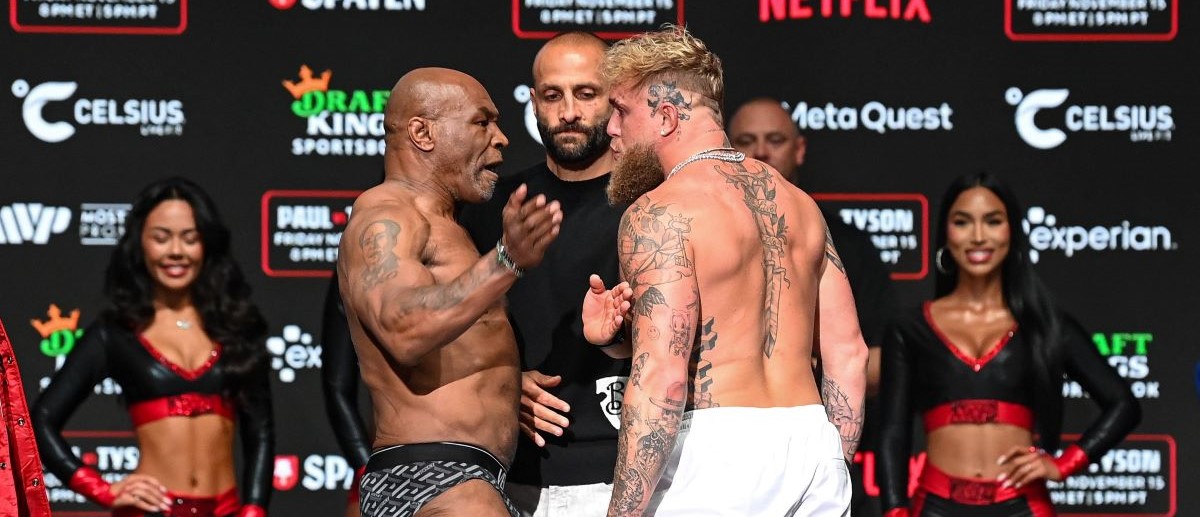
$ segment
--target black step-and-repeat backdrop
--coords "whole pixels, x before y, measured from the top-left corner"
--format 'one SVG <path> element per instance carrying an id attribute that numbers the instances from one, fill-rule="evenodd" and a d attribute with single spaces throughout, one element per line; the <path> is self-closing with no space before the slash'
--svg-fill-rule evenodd
<path id="1" fill-rule="evenodd" d="M 501 125 L 512 141 L 505 168 L 512 171 L 542 159 L 529 102 L 530 61 L 543 41 L 558 31 L 583 28 L 613 39 L 667 22 L 685 22 L 721 55 L 726 67 L 730 105 L 761 94 L 780 98 L 810 142 L 804 183 L 841 218 L 871 234 L 904 302 L 915 303 L 931 293 L 930 217 L 949 178 L 983 168 L 1007 176 L 1028 208 L 1023 225 L 1040 272 L 1061 300 L 1093 333 L 1097 348 L 1132 386 L 1146 413 L 1136 433 L 1080 476 L 1054 488 L 1054 500 L 1066 514 L 1191 516 L 1199 511 L 1200 456 L 1198 363 L 1200 231 L 1197 186 L 1197 40 L 1187 24 L 1198 12 L 1180 0 L 499 0 L 240 0 L 236 2 L 172 0 L 4 0 L 9 27 L 0 30 L 0 312 L 15 343 L 30 397 L 36 396 L 100 308 L 102 272 L 133 195 L 150 180 L 175 173 L 193 178 L 212 193 L 234 231 L 235 251 L 269 320 L 278 436 L 274 515 L 335 515 L 352 477 L 326 423 L 319 386 L 321 302 L 352 197 L 381 176 L 382 113 L 391 84 L 411 67 L 438 65 L 461 69 L 481 79 L 502 112 Z M 70 437 L 84 461 L 115 477 L 137 468 L 138 454 L 114 383 L 106 380 L 69 423 Z M 1079 433 L 1095 411 L 1078 385 L 1066 382 L 1067 433 Z M 47 482 L 56 515 L 101 515 L 50 475 Z M 876 491 L 873 456 L 861 454 L 869 492 Z"/>

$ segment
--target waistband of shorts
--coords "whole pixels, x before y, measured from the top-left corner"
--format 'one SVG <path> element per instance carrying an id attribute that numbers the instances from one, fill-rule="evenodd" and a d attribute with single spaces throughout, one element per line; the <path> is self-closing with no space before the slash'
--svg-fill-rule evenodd
<path id="1" fill-rule="evenodd" d="M 751 422 L 757 419 L 768 419 L 776 422 L 782 419 L 800 421 L 810 420 L 827 422 L 828 418 L 824 406 L 820 404 L 810 404 L 806 405 L 781 407 L 763 407 L 723 406 L 703 409 L 684 411 L 682 418 L 685 425 L 690 421 L 708 419 L 724 419 L 741 420 L 745 419 Z"/>
<path id="2" fill-rule="evenodd" d="M 501 461 L 483 447 L 459 442 L 430 442 L 428 443 L 402 444 L 383 447 L 372 451 L 365 469 L 366 473 L 390 469 L 398 465 L 435 461 L 444 461 L 466 463 L 476 465 L 490 472 L 502 484 L 506 478 L 507 469 Z"/>
<path id="3" fill-rule="evenodd" d="M 919 488 L 941 498 L 968 505 L 985 505 L 997 503 L 1024 496 L 1031 500 L 1048 500 L 1048 493 L 1044 482 L 1032 482 L 1020 488 L 1003 488 L 1000 482 L 995 481 L 960 478 L 945 473 L 927 461 L 920 476 Z"/>

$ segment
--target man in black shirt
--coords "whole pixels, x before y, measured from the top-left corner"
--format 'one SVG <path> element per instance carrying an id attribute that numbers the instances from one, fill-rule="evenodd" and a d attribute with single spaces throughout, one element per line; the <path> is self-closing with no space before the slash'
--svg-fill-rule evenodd
<path id="1" fill-rule="evenodd" d="M 615 234 L 625 206 L 610 207 L 605 193 L 612 164 L 606 128 L 610 113 L 607 88 L 598 70 L 608 44 L 590 33 L 564 33 L 547 42 L 534 60 L 532 98 L 541 139 L 547 150 L 547 161 L 502 179 L 497 185 L 493 202 L 465 207 L 459 217 L 481 251 L 493 247 L 500 235 L 499 213 L 508 194 L 525 183 L 531 196 L 542 194 L 561 203 L 563 216 L 559 238 L 549 246 L 541 267 L 530 271 L 509 290 L 509 317 L 517 338 L 523 369 L 520 425 L 522 433 L 507 483 L 508 494 L 524 515 L 604 516 L 610 496 L 622 396 L 630 362 L 612 359 L 583 338 L 580 310 L 590 273 L 599 274 L 607 286 L 619 283 Z"/>
<path id="2" fill-rule="evenodd" d="M 855 300 L 861 332 L 869 348 L 866 413 L 860 451 L 866 452 L 876 450 L 878 430 L 878 412 L 875 396 L 879 388 L 881 355 L 880 348 L 887 323 L 895 308 L 895 299 L 890 280 L 882 264 L 879 251 L 871 242 L 868 235 L 827 211 L 825 215 L 830 233 L 844 264 Z M 767 163 L 800 187 L 802 180 L 799 168 L 804 162 L 807 142 L 778 100 L 761 97 L 744 103 L 730 120 L 729 133 L 734 147 L 752 157 Z M 852 506 L 854 515 L 866 515 L 861 468 L 856 464 L 852 470 L 854 494 Z"/>

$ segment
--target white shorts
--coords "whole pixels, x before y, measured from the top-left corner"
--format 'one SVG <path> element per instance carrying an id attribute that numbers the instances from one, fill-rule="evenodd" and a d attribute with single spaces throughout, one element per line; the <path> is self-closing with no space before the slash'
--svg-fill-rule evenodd
<path id="1" fill-rule="evenodd" d="M 820 404 L 782 408 L 719 407 L 685 413 L 673 452 L 650 504 L 650 511 L 657 516 L 850 516 L 851 487 L 848 469 L 843 457 L 840 437 Z"/>
<path id="2" fill-rule="evenodd" d="M 511 500 L 523 517 L 605 517 L 614 485 L 602 483 L 584 485 L 539 487 L 509 482 L 505 489 Z"/>

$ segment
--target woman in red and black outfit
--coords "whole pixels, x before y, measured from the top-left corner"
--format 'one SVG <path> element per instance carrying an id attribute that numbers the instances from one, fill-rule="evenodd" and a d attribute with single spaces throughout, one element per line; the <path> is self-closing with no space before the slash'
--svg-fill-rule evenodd
<path id="1" fill-rule="evenodd" d="M 882 499 L 887 516 L 1054 516 L 1044 481 L 1061 480 L 1085 467 L 1121 440 L 1140 421 L 1140 408 L 1127 385 L 1098 353 L 1087 333 L 1071 318 L 1057 308 L 1031 268 L 1020 228 L 1021 209 L 1007 187 L 987 173 L 961 177 L 952 184 L 942 202 L 941 226 L 937 226 L 936 299 L 896 319 L 884 342 L 882 372 L 883 426 L 880 455 Z M 1056 457 L 1050 455 L 1059 448 L 1062 413 L 1062 374 L 1079 382 L 1102 410 L 1080 439 Z M 927 457 L 915 497 L 907 499 L 913 413 L 922 415 L 927 439 Z"/>
<path id="2" fill-rule="evenodd" d="M 268 357 L 262 343 L 266 324 L 249 297 L 249 288 L 229 251 L 230 236 L 209 197 L 192 182 L 174 177 L 151 185 L 142 192 L 126 218 L 126 231 L 115 249 L 108 267 L 105 289 L 109 305 L 102 317 L 88 328 L 33 409 L 34 425 L 46 467 L 78 493 L 112 510 L 114 516 L 162 515 L 169 516 L 264 516 L 272 485 L 273 445 Z M 73 455 L 62 434 L 63 424 L 106 375 L 120 384 L 134 427 L 141 458 L 135 473 L 111 485 Z M 234 427 L 241 431 L 243 469 L 240 494 L 234 468 Z"/>

